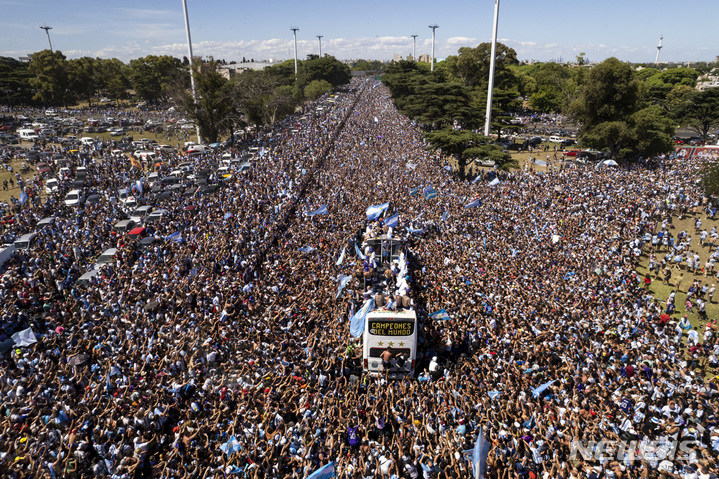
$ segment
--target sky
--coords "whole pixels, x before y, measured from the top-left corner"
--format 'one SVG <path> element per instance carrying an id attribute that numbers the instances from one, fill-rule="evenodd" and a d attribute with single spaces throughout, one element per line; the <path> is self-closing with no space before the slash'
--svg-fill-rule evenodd
<path id="1" fill-rule="evenodd" d="M 436 23 L 436 58 L 456 54 L 460 46 L 476 47 L 480 42 L 491 41 L 494 9 L 493 0 L 446 0 L 442 1 L 366 0 L 359 2 L 316 0 L 258 0 L 251 1 L 187 0 L 194 55 L 230 61 L 255 60 L 283 60 L 293 58 L 293 39 L 291 27 L 297 27 L 298 59 L 318 52 L 318 35 L 322 35 L 322 51 L 342 60 L 359 58 L 389 60 L 396 54 L 406 57 L 412 53 L 412 34 L 416 34 L 417 55 L 430 53 L 432 40 L 430 25 Z M 599 61 L 612 56 L 631 62 L 654 62 L 661 34 L 664 39 L 659 61 L 714 61 L 719 54 L 719 0 L 691 0 L 684 2 L 661 0 L 502 0 L 500 6 L 498 40 L 515 49 L 520 60 L 557 61 L 573 60 L 582 52 L 589 61 Z M 72 59 L 87 56 L 128 60 L 151 54 L 186 57 L 187 49 L 182 0 L 127 0 L 111 2 L 99 0 L 0 0 L 0 56 L 17 57 L 48 48 L 47 35 L 39 26 L 51 26 L 50 35 L 53 47 Z"/>

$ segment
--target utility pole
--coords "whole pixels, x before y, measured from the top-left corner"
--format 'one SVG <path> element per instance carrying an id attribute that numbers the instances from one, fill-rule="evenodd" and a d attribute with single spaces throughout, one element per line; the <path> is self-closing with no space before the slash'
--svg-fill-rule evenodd
<path id="1" fill-rule="evenodd" d="M 435 55 L 435 31 L 439 26 L 435 24 L 429 26 L 432 30 L 432 48 L 431 53 L 432 51 L 431 58 L 431 71 L 433 72 L 434 67 Z"/>
<path id="2" fill-rule="evenodd" d="M 491 125 L 492 104 L 495 70 L 496 51 L 498 22 L 499 4 L 499 0 L 495 0 L 493 35 L 491 53 L 489 79 L 487 103 L 486 116 L 486 120 L 484 130 L 484 135 L 489 137 Z"/>
<path id="3" fill-rule="evenodd" d="M 411 35 L 411 36 L 413 39 L 413 46 L 412 55 L 413 61 L 417 62 L 416 53 L 416 39 L 418 35 L 416 34 Z"/>
<path id="4" fill-rule="evenodd" d="M 293 30 L 294 40 L 294 60 L 295 72 L 295 76 L 297 76 L 298 72 L 297 48 L 297 45 L 296 34 L 299 29 L 296 27 L 291 27 L 292 32 Z"/>
<path id="5" fill-rule="evenodd" d="M 193 55 L 188 12 L 186 0 L 182 0 L 187 39 L 190 68 L 191 87 L 193 96 L 193 100 L 196 110 L 199 106 L 197 103 L 197 93 L 194 75 L 193 60 Z M 196 128 L 197 136 L 197 143 L 202 145 L 199 123 Z"/>
<path id="6" fill-rule="evenodd" d="M 321 40 L 323 37 L 323 35 L 317 35 L 318 40 L 319 44 L 319 58 L 323 57 L 322 56 L 321 41 Z"/>
<path id="7" fill-rule="evenodd" d="M 45 25 L 41 26 L 38 28 L 45 30 L 48 40 L 51 53 L 53 52 L 53 49 L 50 37 L 49 32 L 53 27 Z"/>

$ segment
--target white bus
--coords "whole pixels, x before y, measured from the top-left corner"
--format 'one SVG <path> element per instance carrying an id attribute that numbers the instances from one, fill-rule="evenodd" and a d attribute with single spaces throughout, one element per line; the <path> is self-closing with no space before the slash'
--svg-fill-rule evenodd
<path id="1" fill-rule="evenodd" d="M 415 310 L 393 311 L 382 309 L 377 309 L 367 314 L 363 336 L 363 372 L 375 376 L 386 374 L 390 377 L 414 376 L 417 353 L 418 335 L 418 324 Z M 390 351 L 389 371 L 385 370 L 382 354 L 386 351 Z"/>

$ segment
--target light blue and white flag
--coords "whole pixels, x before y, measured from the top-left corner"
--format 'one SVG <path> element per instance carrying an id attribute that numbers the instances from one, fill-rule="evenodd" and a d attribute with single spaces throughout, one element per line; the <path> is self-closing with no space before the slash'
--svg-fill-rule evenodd
<path id="1" fill-rule="evenodd" d="M 358 257 L 363 260 L 366 259 L 366 255 L 363 254 L 356 243 L 355 242 L 355 247 L 356 253 Z"/>
<path id="2" fill-rule="evenodd" d="M 481 428 L 480 428 L 473 452 L 472 460 L 474 473 L 474 479 L 483 479 L 486 466 L 486 464 L 490 449 L 490 444 L 486 439 Z"/>
<path id="3" fill-rule="evenodd" d="M 544 391 L 556 381 L 557 380 L 553 380 L 543 384 L 532 390 L 532 393 L 534 397 L 539 397 L 542 393 Z"/>
<path id="4" fill-rule="evenodd" d="M 334 462 L 331 462 L 326 465 L 321 467 L 309 475 L 307 479 L 329 479 L 335 477 Z"/>
<path id="5" fill-rule="evenodd" d="M 410 227 L 406 227 L 407 231 L 412 234 L 422 234 L 426 231 L 423 229 L 414 229 Z"/>
<path id="6" fill-rule="evenodd" d="M 37 339 L 31 327 L 26 329 L 15 333 L 11 336 L 14 342 L 16 347 L 24 347 L 29 346 L 37 342 Z"/>
<path id="7" fill-rule="evenodd" d="M 375 206 L 373 205 L 368 208 L 366 212 L 367 220 L 374 220 L 378 218 L 389 206 L 389 202 L 383 204 Z"/>
<path id="8" fill-rule="evenodd" d="M 473 184 L 476 183 L 482 179 L 482 175 L 478 175 L 472 182 Z"/>
<path id="9" fill-rule="evenodd" d="M 472 208 L 481 206 L 482 204 L 481 200 L 478 198 L 467 204 L 463 207 L 466 208 Z"/>
<path id="10" fill-rule="evenodd" d="M 299 251 L 306 253 L 309 253 L 316 250 L 316 248 L 310 246 L 306 246 L 306 247 L 299 248 Z"/>
<path id="11" fill-rule="evenodd" d="M 338 266 L 342 265 L 343 262 L 345 257 L 346 249 L 346 245 L 343 249 L 341 254 L 339 258 L 336 263 L 337 267 Z"/>
<path id="12" fill-rule="evenodd" d="M 347 284 L 351 281 L 352 277 L 353 276 L 349 275 L 340 274 L 338 278 L 339 287 L 335 299 L 339 298 L 343 290 Z"/>
<path id="13" fill-rule="evenodd" d="M 398 213 L 395 213 L 394 215 L 390 217 L 385 220 L 384 224 L 389 227 L 396 228 L 398 227 L 399 218 Z"/>
<path id="14" fill-rule="evenodd" d="M 409 196 L 413 196 L 419 192 L 421 190 L 422 186 L 418 186 L 414 188 L 411 188 L 409 192 Z"/>
<path id="15" fill-rule="evenodd" d="M 429 315 L 430 319 L 441 320 L 451 320 L 451 318 L 444 308 L 434 312 Z"/>
<path id="16" fill-rule="evenodd" d="M 356 338 L 362 335 L 364 329 L 365 323 L 365 319 L 367 314 L 374 309 L 375 302 L 373 297 L 364 302 L 364 304 L 360 310 L 355 313 L 352 317 L 350 321 L 350 334 Z"/>
<path id="17" fill-rule="evenodd" d="M 328 209 L 326 204 L 324 204 L 318 209 L 305 215 L 309 216 L 321 215 L 325 215 L 329 214 Z"/>
<path id="18" fill-rule="evenodd" d="M 495 177 L 495 178 L 487 184 L 490 186 L 494 186 L 499 184 L 500 183 L 499 179 Z"/>
<path id="19" fill-rule="evenodd" d="M 446 222 L 449 217 L 449 212 L 447 211 L 446 210 L 443 214 L 441 219 Z"/>
<path id="20" fill-rule="evenodd" d="M 24 205 L 27 200 L 28 200 L 28 196 L 24 189 L 21 192 L 19 199 L 20 204 Z"/>
<path id="21" fill-rule="evenodd" d="M 229 440 L 229 441 L 221 445 L 220 444 L 220 449 L 228 456 L 242 449 L 241 445 L 234 435 L 232 435 Z"/>
<path id="22" fill-rule="evenodd" d="M 173 233 L 167 237 L 167 241 L 168 240 L 176 242 L 182 242 L 181 231 L 176 231 L 178 232 Z"/>
<path id="23" fill-rule="evenodd" d="M 136 183 L 136 189 L 140 192 L 138 193 L 143 194 L 143 178 L 140 178 Z"/>
<path id="24" fill-rule="evenodd" d="M 497 397 L 502 393 L 499 391 L 493 390 L 495 391 L 490 391 L 487 393 L 491 400 Z"/>

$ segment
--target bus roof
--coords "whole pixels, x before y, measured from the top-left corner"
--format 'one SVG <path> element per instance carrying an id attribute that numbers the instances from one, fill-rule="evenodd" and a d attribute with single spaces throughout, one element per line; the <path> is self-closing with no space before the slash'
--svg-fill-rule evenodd
<path id="1" fill-rule="evenodd" d="M 416 312 L 413 310 L 393 311 L 385 309 L 376 309 L 367 314 L 367 319 L 380 318 L 387 320 L 392 320 L 394 319 L 399 320 L 416 319 Z"/>

